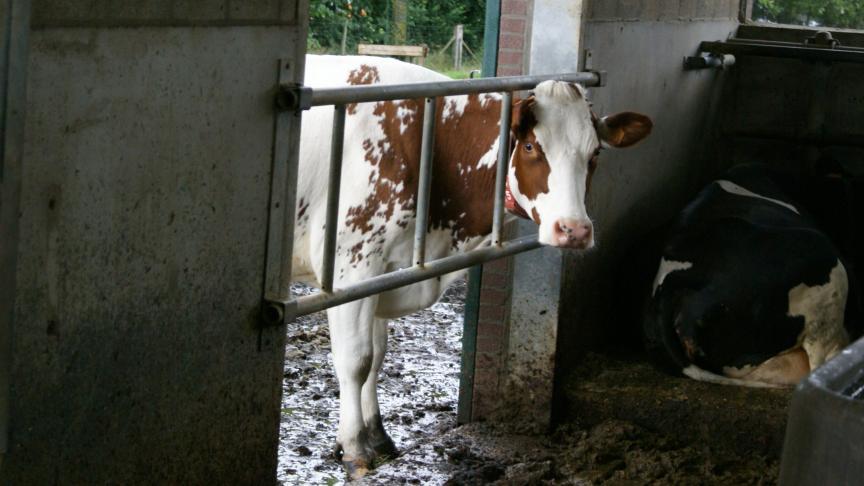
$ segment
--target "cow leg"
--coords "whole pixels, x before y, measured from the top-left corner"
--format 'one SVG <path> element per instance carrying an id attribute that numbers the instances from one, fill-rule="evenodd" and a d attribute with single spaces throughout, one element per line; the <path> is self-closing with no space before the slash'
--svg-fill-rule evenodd
<path id="1" fill-rule="evenodd" d="M 334 364 L 340 390 L 339 426 L 337 436 L 337 448 L 342 450 L 342 463 L 351 478 L 355 479 L 364 476 L 371 466 L 374 452 L 369 442 L 368 432 L 363 419 L 361 400 L 361 392 L 363 384 L 368 378 L 374 357 L 373 334 L 374 311 L 377 298 L 371 297 L 329 309 L 328 317 Z"/>
<path id="2" fill-rule="evenodd" d="M 373 339 L 373 346 L 374 352 L 372 364 L 369 374 L 362 387 L 361 400 L 364 422 L 369 434 L 370 443 L 374 450 L 376 456 L 389 457 L 395 457 L 398 452 L 393 442 L 384 429 L 379 408 L 377 389 L 378 376 L 386 353 L 388 333 L 388 320 L 378 318 L 374 319 Z"/>

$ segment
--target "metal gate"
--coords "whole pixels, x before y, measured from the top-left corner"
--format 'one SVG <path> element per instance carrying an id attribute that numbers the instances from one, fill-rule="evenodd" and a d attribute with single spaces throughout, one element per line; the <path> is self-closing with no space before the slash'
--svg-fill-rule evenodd
<path id="1" fill-rule="evenodd" d="M 542 81 L 553 80 L 579 83 L 591 87 L 605 85 L 605 71 L 535 76 L 521 76 L 402 84 L 359 86 L 319 89 L 285 84 L 281 78 L 276 100 L 277 112 L 275 125 L 273 173 L 268 239 L 265 299 L 262 316 L 266 325 L 277 325 L 302 316 L 403 286 L 539 247 L 537 235 L 502 241 L 505 185 L 510 153 L 510 122 L 513 91 L 531 89 Z M 346 108 L 346 104 L 425 98 L 425 107 L 422 132 L 419 187 L 416 197 L 416 219 L 412 266 L 387 273 L 338 288 L 333 288 L 333 281 Z M 500 91 L 502 95 L 500 134 L 491 239 L 491 243 L 474 250 L 430 261 L 425 259 L 425 245 L 432 172 L 436 99 L 441 96 L 465 95 Z M 290 292 L 301 118 L 304 110 L 323 105 L 334 105 L 323 263 L 320 293 L 293 298 Z"/>

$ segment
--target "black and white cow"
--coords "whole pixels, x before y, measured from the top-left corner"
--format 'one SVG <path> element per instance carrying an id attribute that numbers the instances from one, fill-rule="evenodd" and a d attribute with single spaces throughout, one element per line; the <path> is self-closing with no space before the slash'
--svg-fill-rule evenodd
<path id="1" fill-rule="evenodd" d="M 646 313 L 644 327 L 648 348 L 670 359 L 689 377 L 708 382 L 754 386 L 791 386 L 839 352 L 850 340 L 843 323 L 849 285 L 846 269 L 831 242 L 756 166 L 741 166 L 731 170 L 725 179 L 712 182 L 678 216 L 665 243 Z"/>

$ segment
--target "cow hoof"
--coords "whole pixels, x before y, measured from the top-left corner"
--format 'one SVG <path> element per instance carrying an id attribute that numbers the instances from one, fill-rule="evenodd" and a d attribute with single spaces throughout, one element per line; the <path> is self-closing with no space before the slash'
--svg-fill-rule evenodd
<path id="1" fill-rule="evenodd" d="M 380 459 L 391 459 L 397 457 L 399 454 L 398 450 L 390 437 L 385 435 L 384 440 L 373 444 L 372 445 L 376 457 Z"/>
<path id="2" fill-rule="evenodd" d="M 368 461 L 361 458 L 352 459 L 343 455 L 342 465 L 351 480 L 356 480 L 365 476 L 370 469 Z"/>

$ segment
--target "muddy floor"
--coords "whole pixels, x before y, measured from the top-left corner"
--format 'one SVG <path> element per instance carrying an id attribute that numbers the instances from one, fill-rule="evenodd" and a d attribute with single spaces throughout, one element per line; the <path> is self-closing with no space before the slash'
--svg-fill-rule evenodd
<path id="1" fill-rule="evenodd" d="M 380 466 L 357 484 L 573 484 L 577 485 L 706 484 L 739 485 L 776 483 L 779 453 L 789 391 L 744 390 L 697 383 L 658 372 L 641 358 L 588 354 L 567 382 L 568 416 L 579 417 L 548 435 L 515 434 L 512 427 L 475 424 L 456 427 L 456 409 L 464 284 L 459 284 L 432 308 L 393 322 L 379 392 L 385 424 L 403 455 Z M 330 362 L 326 317 L 315 314 L 290 325 L 288 331 L 278 479 L 285 484 L 343 484 L 345 477 L 331 455 L 337 423 L 337 386 Z"/>
<path id="2" fill-rule="evenodd" d="M 426 447 L 431 440 L 455 428 L 465 282 L 453 286 L 438 303 L 428 309 L 391 322 L 389 330 L 388 349 L 379 382 L 379 400 L 385 427 L 403 454 L 399 459 L 381 467 L 379 471 L 398 470 L 398 482 L 414 480 L 429 484 L 442 484 L 448 479 L 447 472 L 439 468 L 440 458 Z M 325 313 L 319 313 L 298 320 L 288 326 L 280 445 L 277 478 L 285 484 L 337 484 L 343 481 L 342 469 L 331 454 L 338 422 L 338 385 L 332 368 L 329 340 Z M 297 285 L 294 293 L 304 293 L 309 291 Z"/>

